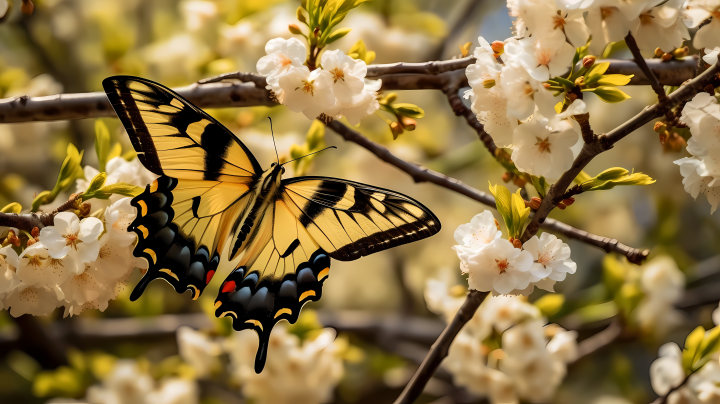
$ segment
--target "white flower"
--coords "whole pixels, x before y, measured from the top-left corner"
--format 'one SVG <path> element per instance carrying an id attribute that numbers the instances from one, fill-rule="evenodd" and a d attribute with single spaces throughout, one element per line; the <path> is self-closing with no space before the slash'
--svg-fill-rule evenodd
<path id="1" fill-rule="evenodd" d="M 47 315 L 55 309 L 58 305 L 58 298 L 55 291 L 46 288 L 30 286 L 20 284 L 18 287 L 9 292 L 3 301 L 5 309 L 10 307 L 9 312 L 13 317 L 17 317 L 26 314 L 37 316 Z"/>
<path id="2" fill-rule="evenodd" d="M 135 268 L 148 268 L 148 262 L 143 258 L 139 258 L 132 256 L 133 246 L 123 246 L 116 242 L 111 238 L 109 234 L 104 234 L 99 241 L 100 247 L 97 259 L 93 262 L 88 263 L 86 267 L 99 272 L 93 276 L 99 277 L 107 282 L 120 279 L 124 277 Z"/>
<path id="3" fill-rule="evenodd" d="M 638 18 L 631 23 L 631 31 L 641 51 L 652 52 L 658 47 L 668 51 L 673 50 L 681 46 L 684 40 L 690 38 L 687 28 L 681 21 L 679 8 L 684 0 L 671 0 L 659 6 L 649 5 L 642 11 Z"/>
<path id="4" fill-rule="evenodd" d="M 521 0 L 517 2 L 519 18 L 523 19 L 524 25 L 535 38 L 547 38 L 552 36 L 556 36 L 567 40 L 575 47 L 579 47 L 583 46 L 587 43 L 589 36 L 589 30 L 585 23 L 583 16 L 584 10 L 575 10 L 567 8 L 561 2 L 541 0 Z"/>
<path id="5" fill-rule="evenodd" d="M 704 161 L 694 158 L 685 158 L 674 161 L 674 163 L 680 166 L 680 171 L 684 178 L 683 181 L 684 188 L 695 200 L 700 192 L 705 194 L 711 206 L 711 215 L 715 211 L 720 203 L 720 183 L 713 187 L 709 186 L 710 183 L 716 181 L 714 177 L 710 176 Z"/>
<path id="6" fill-rule="evenodd" d="M 659 256 L 643 265 L 643 270 L 641 278 L 641 286 L 645 295 L 655 295 L 669 302 L 676 302 L 682 297 L 685 287 L 685 276 L 678 267 L 674 259 L 669 256 Z"/>
<path id="7" fill-rule="evenodd" d="M 686 2 L 683 12 L 685 22 L 689 28 L 695 28 L 701 23 L 711 17 L 713 17 L 709 23 L 697 30 L 693 39 L 693 47 L 698 49 L 705 48 L 714 48 L 720 46 L 720 18 L 717 17 L 720 15 L 720 3 L 712 0 L 691 0 Z"/>
<path id="8" fill-rule="evenodd" d="M 427 279 L 424 295 L 427 306 L 430 311 L 436 314 L 443 316 L 447 322 L 451 321 L 454 316 L 463 303 L 467 294 L 467 288 L 460 285 L 456 285 L 450 288 L 446 282 L 434 279 Z"/>
<path id="9" fill-rule="evenodd" d="M 317 69 L 311 72 L 305 65 L 300 67 L 291 67 L 287 73 L 279 77 L 278 84 L 283 91 L 283 96 L 282 103 L 288 107 L 292 112 L 302 112 L 309 119 L 316 119 L 320 114 L 330 110 L 334 107 L 336 101 L 332 91 L 332 75 L 323 69 Z"/>
<path id="10" fill-rule="evenodd" d="M 468 282 L 470 288 L 480 291 L 491 291 L 496 295 L 507 294 L 528 288 L 531 280 L 530 268 L 532 264 L 532 256 L 527 252 L 516 248 L 507 240 L 499 238 L 494 240 L 475 255 L 470 257 L 464 271 L 469 274 Z"/>
<path id="11" fill-rule="evenodd" d="M 2 298 L 8 293 L 15 289 L 21 282 L 16 273 L 17 268 L 19 264 L 18 254 L 13 250 L 11 245 L 7 245 L 7 246 L 0 248 L 0 298 Z"/>
<path id="12" fill-rule="evenodd" d="M 278 84 L 278 78 L 287 73 L 291 67 L 302 67 L 305 60 L 307 51 L 304 43 L 296 38 L 291 38 L 286 40 L 282 38 L 275 38 L 267 42 L 265 49 L 267 55 L 260 58 L 257 63 L 256 67 L 259 74 L 266 77 L 268 85 L 267 89 L 274 91 L 280 100 L 282 96 L 280 87 Z"/>
<path id="13" fill-rule="evenodd" d="M 102 381 L 102 385 L 94 385 L 89 387 L 87 391 L 87 401 L 94 403 L 133 404 L 149 404 L 154 402 L 148 400 L 148 395 L 153 391 L 153 380 L 150 375 L 142 371 L 134 360 L 128 360 L 126 359 L 117 361 L 111 373 Z"/>
<path id="14" fill-rule="evenodd" d="M 158 176 L 145 168 L 137 157 L 130 161 L 125 160 L 123 157 L 116 157 L 109 160 L 106 164 L 105 171 L 107 175 L 105 186 L 120 183 L 124 183 L 143 187 L 155 180 Z M 84 166 L 84 179 L 76 179 L 76 192 L 84 192 L 88 187 L 93 178 L 100 172 L 92 166 Z M 107 207 L 123 197 L 119 195 L 115 194 L 110 196 L 109 200 L 91 199 L 89 201 L 95 209 Z"/>
<path id="15" fill-rule="evenodd" d="M 595 54 L 601 53 L 609 42 L 615 42 L 622 41 L 630 30 L 630 21 L 622 11 L 617 7 L 629 2 L 622 2 L 615 0 L 606 0 L 604 1 L 596 1 L 589 10 L 586 18 L 587 24 L 592 34 L 591 51 Z M 642 5 L 643 1 L 636 1 L 631 3 Z"/>
<path id="16" fill-rule="evenodd" d="M 493 326 L 498 333 L 502 333 L 517 324 L 530 320 L 539 320 L 542 316 L 540 310 L 534 305 L 530 304 L 523 298 L 516 296 L 494 296 L 488 299 L 482 304 L 480 309 L 482 318 Z"/>
<path id="17" fill-rule="evenodd" d="M 9 9 L 10 5 L 9 1 L 7 0 L 0 0 L 0 18 L 5 16 L 5 15 Z"/>
<path id="18" fill-rule="evenodd" d="M 577 264 L 570 259 L 570 247 L 551 233 L 543 232 L 540 237 L 534 236 L 523 244 L 523 249 L 531 254 L 534 261 L 530 271 L 533 276 L 543 279 L 548 278 L 557 281 L 563 281 L 568 273 L 574 274 L 577 268 Z"/>
<path id="19" fill-rule="evenodd" d="M 518 324 L 504 332 L 502 336 L 502 348 L 504 352 L 510 356 L 527 359 L 531 358 L 536 355 L 547 353 L 545 349 L 547 343 L 543 326 L 545 322 L 542 320 L 535 320 L 533 321 L 528 321 Z"/>
<path id="20" fill-rule="evenodd" d="M 199 393 L 197 383 L 193 380 L 189 380 L 177 377 L 169 377 L 161 380 L 159 388 L 149 393 L 146 399 L 148 403 L 157 404 L 195 404 L 199 403 Z"/>
<path id="21" fill-rule="evenodd" d="M 351 125 L 358 125 L 362 119 L 376 112 L 380 106 L 377 100 L 377 92 L 380 88 L 381 84 L 381 80 L 371 80 L 365 79 L 365 88 L 359 95 L 354 98 L 354 103 L 350 104 L 336 103 L 336 110 L 330 110 L 326 113 L 333 116 L 338 119 L 344 115 Z"/>
<path id="22" fill-rule="evenodd" d="M 50 256 L 49 252 L 41 242 L 36 242 L 22 252 L 19 258 L 19 265 L 16 272 L 18 279 L 28 286 L 32 286 L 48 288 L 55 290 L 57 294 L 58 299 L 64 299 L 64 293 L 60 287 L 71 275 L 75 274 L 77 265 L 72 255 L 68 255 L 62 258 L 54 258 Z"/>
<path id="23" fill-rule="evenodd" d="M 41 229 L 39 238 L 48 251 L 51 258 L 60 259 L 70 254 L 77 265 L 69 270 L 77 274 L 84 272 L 84 263 L 95 261 L 98 256 L 100 246 L 98 239 L 103 230 L 103 224 L 98 218 L 89 217 L 80 221 L 75 214 L 68 212 L 59 212 L 54 219 L 54 226 L 49 226 Z"/>
<path id="24" fill-rule="evenodd" d="M 180 11 L 185 20 L 185 25 L 188 31 L 194 32 L 202 29 L 213 23 L 218 15 L 217 5 L 213 2 L 209 1 L 195 0 L 187 0 L 180 3 Z"/>
<path id="25" fill-rule="evenodd" d="M 192 366 L 195 371 L 197 376 L 201 378 L 210 376 L 211 372 L 215 369 L 219 369 L 220 364 L 218 358 L 221 352 L 221 348 L 216 342 L 211 340 L 208 336 L 187 326 L 181 326 L 177 331 L 177 338 L 180 357 L 186 362 Z"/>
<path id="26" fill-rule="evenodd" d="M 505 48 L 505 52 L 512 63 L 516 62 L 526 70 L 531 77 L 538 81 L 544 82 L 552 78 L 566 73 L 569 68 L 575 53 L 575 48 L 565 41 L 564 35 L 560 35 L 541 40 L 532 37 L 528 37 L 518 40 L 511 40 L 506 43 Z"/>
<path id="27" fill-rule="evenodd" d="M 664 395 L 668 393 L 670 389 L 680 384 L 685 379 L 685 373 L 682 363 L 682 354 L 677 344 L 670 342 L 661 346 L 659 350 L 659 357 L 650 366 L 650 373 L 651 385 L 654 391 L 659 395 Z"/>
<path id="28" fill-rule="evenodd" d="M 325 329 L 313 340 L 308 340 L 301 344 L 298 337 L 288 333 L 283 323 L 276 325 L 270 337 L 270 344 L 272 348 L 268 353 L 266 367 L 260 375 L 253 371 L 255 354 L 257 347 L 257 338 L 254 333 L 242 332 L 236 333 L 226 341 L 226 349 L 230 356 L 230 364 L 235 380 L 241 384 L 244 396 L 259 404 L 310 404 L 331 401 L 333 390 L 342 377 L 344 371 L 342 361 L 338 354 L 335 339 L 335 330 Z"/>
<path id="29" fill-rule="evenodd" d="M 472 217 L 471 222 L 459 225 L 454 234 L 454 238 L 458 244 L 452 247 L 457 253 L 460 260 L 466 262 L 494 240 L 500 238 L 502 233 L 499 229 L 496 221 L 490 211 L 486 210 Z"/>
<path id="30" fill-rule="evenodd" d="M 331 87 L 334 95 L 341 103 L 353 104 L 354 98 L 358 97 L 365 87 L 364 79 L 367 73 L 367 67 L 364 61 L 354 59 L 346 55 L 340 50 L 332 50 L 323 52 L 321 59 L 322 69 L 326 71 L 331 75 L 332 83 Z"/>
<path id="31" fill-rule="evenodd" d="M 550 118 L 556 115 L 554 107 L 559 101 L 554 98 L 551 92 L 544 88 L 543 83 L 531 77 L 525 69 L 517 63 L 509 60 L 503 68 L 501 76 L 501 86 L 504 96 L 507 100 L 507 116 L 511 119 L 524 120 L 534 113 L 537 108 L 543 116 Z M 510 127 L 514 128 L 517 126 L 517 122 Z"/>
<path id="32" fill-rule="evenodd" d="M 133 232 L 129 232 L 127 229 L 137 215 L 136 208 L 130 204 L 131 198 L 127 197 L 117 201 L 105 210 L 105 225 L 111 238 L 121 246 L 127 246 L 135 242 L 136 236 Z"/>
<path id="33" fill-rule="evenodd" d="M 565 363 L 569 363 L 577 359 L 578 353 L 577 339 L 578 335 L 576 331 L 568 331 L 562 330 L 554 335 L 546 347 L 547 351 L 553 355 L 558 359 Z"/>
<path id="34" fill-rule="evenodd" d="M 538 176 L 542 176 L 551 181 L 557 179 L 571 167 L 575 156 L 571 147 L 577 143 L 579 135 L 570 123 L 565 120 L 555 120 L 551 122 L 536 112 L 531 119 L 516 128 L 513 137 L 513 152 L 511 157 L 519 171 Z"/>
<path id="35" fill-rule="evenodd" d="M 716 47 L 710 52 L 703 56 L 703 60 L 707 63 L 711 65 L 715 65 L 718 61 L 718 56 L 720 53 L 720 46 Z"/>

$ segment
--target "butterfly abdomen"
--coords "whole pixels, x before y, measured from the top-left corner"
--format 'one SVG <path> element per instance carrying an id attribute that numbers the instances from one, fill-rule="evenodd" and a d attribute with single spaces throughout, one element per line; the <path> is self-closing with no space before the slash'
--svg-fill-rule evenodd
<path id="1" fill-rule="evenodd" d="M 134 301 L 140 297 L 149 283 L 156 279 L 164 279 L 173 286 L 178 293 L 183 293 L 190 288 L 194 300 L 198 298 L 216 271 L 219 261 L 217 254 L 211 257 L 209 250 L 206 246 L 197 247 L 195 239 L 184 236 L 176 224 L 172 222 L 176 212 L 172 209 L 173 197 L 172 191 L 178 184 L 178 180 L 172 177 L 162 176 L 147 187 L 143 193 L 132 199 L 131 204 L 137 208 L 137 216 L 128 229 L 138 234 L 138 242 L 133 252 L 135 256 L 145 258 L 149 265 L 148 270 L 131 294 L 130 299 Z"/>

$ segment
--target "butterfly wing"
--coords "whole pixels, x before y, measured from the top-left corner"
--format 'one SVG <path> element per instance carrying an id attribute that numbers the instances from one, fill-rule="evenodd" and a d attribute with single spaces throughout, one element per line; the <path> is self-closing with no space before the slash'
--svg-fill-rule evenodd
<path id="1" fill-rule="evenodd" d="M 292 323 L 296 321 L 303 305 L 309 301 L 318 301 L 322 293 L 322 285 L 329 274 L 330 258 L 348 261 L 396 246 L 429 237 L 439 231 L 440 223 L 432 213 L 420 203 L 399 193 L 358 183 L 331 178 L 317 177 L 303 177 L 283 181 L 281 190 L 272 206 L 263 215 L 250 244 L 242 253 L 237 267 L 222 284 L 216 302 L 216 317 L 231 316 L 235 330 L 253 329 L 258 333 L 260 342 L 254 369 L 259 373 L 264 366 L 270 332 L 278 321 L 285 319 Z"/>
<path id="2" fill-rule="evenodd" d="M 130 203 L 137 208 L 138 216 L 128 228 L 138 234 L 138 243 L 133 254 L 148 259 L 149 270 L 131 293 L 131 301 L 139 298 L 148 284 L 155 279 L 165 279 L 180 293 L 190 289 L 195 300 L 200 295 L 213 276 L 221 260 L 220 254 L 236 223 L 236 219 L 246 209 L 252 194 L 250 190 L 261 169 L 254 156 L 240 140 L 213 118 L 168 88 L 146 79 L 127 76 L 115 76 L 103 80 L 103 86 L 114 109 L 121 120 L 143 165 L 160 177 Z"/>

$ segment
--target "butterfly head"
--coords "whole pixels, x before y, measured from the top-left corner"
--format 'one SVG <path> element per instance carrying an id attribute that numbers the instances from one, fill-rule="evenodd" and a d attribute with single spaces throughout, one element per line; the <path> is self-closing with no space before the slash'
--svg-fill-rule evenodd
<path id="1" fill-rule="evenodd" d="M 276 163 L 272 163 L 270 168 L 263 177 L 262 182 L 262 189 L 264 192 L 268 192 L 275 188 L 279 187 L 282 175 L 285 173 L 285 168 L 281 165 Z"/>

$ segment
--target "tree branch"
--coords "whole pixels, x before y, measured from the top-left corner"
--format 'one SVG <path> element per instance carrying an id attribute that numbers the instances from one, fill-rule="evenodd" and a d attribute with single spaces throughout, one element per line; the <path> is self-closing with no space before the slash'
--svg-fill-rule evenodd
<path id="1" fill-rule="evenodd" d="M 585 144 L 571 166 L 551 188 L 533 217 L 531 222 L 526 229 L 520 241 L 526 241 L 536 233 L 549 214 L 560 201 L 562 196 L 575 178 L 582 170 L 595 156 L 612 148 L 613 145 L 634 131 L 656 118 L 663 116 L 665 111 L 692 97 L 708 83 L 720 81 L 718 74 L 720 70 L 720 64 L 716 63 L 715 65 L 671 94 L 663 104 L 659 102 L 646 108 L 634 117 L 605 135 L 596 138 L 593 142 Z"/>
<path id="2" fill-rule="evenodd" d="M 662 61 L 661 59 L 645 59 L 645 63 L 653 74 L 657 77 L 661 84 L 671 86 L 679 86 L 686 81 L 696 77 L 695 70 L 698 58 L 695 56 L 689 56 L 679 60 Z M 596 63 L 603 62 L 609 62 L 610 64 L 606 74 L 615 74 L 634 75 L 629 84 L 630 85 L 649 85 L 651 82 L 637 63 L 633 60 L 606 59 L 596 61 Z"/>
<path id="3" fill-rule="evenodd" d="M 396 167 L 410 175 L 415 182 L 429 182 L 459 193 L 488 206 L 495 208 L 495 200 L 493 196 L 469 186 L 459 180 L 403 160 L 393 154 L 386 148 L 368 139 L 358 132 L 335 119 L 326 125 L 347 141 L 355 143 L 371 152 L 383 161 Z M 647 255 L 649 250 L 641 251 L 623 244 L 614 239 L 594 235 L 561 222 L 547 218 L 541 226 L 546 230 L 563 235 L 600 248 L 608 252 L 615 252 L 625 255 L 631 262 L 640 263 Z"/>
<path id="4" fill-rule="evenodd" d="M 573 363 L 577 362 L 583 358 L 588 356 L 611 344 L 621 336 L 622 332 L 622 325 L 616 320 L 609 325 L 608 327 L 594 335 L 585 339 L 578 344 L 578 358 Z"/>
<path id="5" fill-rule="evenodd" d="M 625 41 L 632 54 L 635 61 L 649 81 L 651 86 L 657 95 L 658 97 L 659 103 L 663 103 L 667 100 L 667 96 L 662 85 L 649 67 L 641 54 L 637 44 L 634 38 L 629 31 L 625 39 Z"/>
<path id="6" fill-rule="evenodd" d="M 409 404 L 414 402 L 421 394 L 425 386 L 437 369 L 444 358 L 448 355 L 449 347 L 456 336 L 467 322 L 473 317 L 475 312 L 489 292 L 479 292 L 475 290 L 471 290 L 467 296 L 466 300 L 460 308 L 451 322 L 445 329 L 433 345 L 418 369 L 394 404 Z"/>

